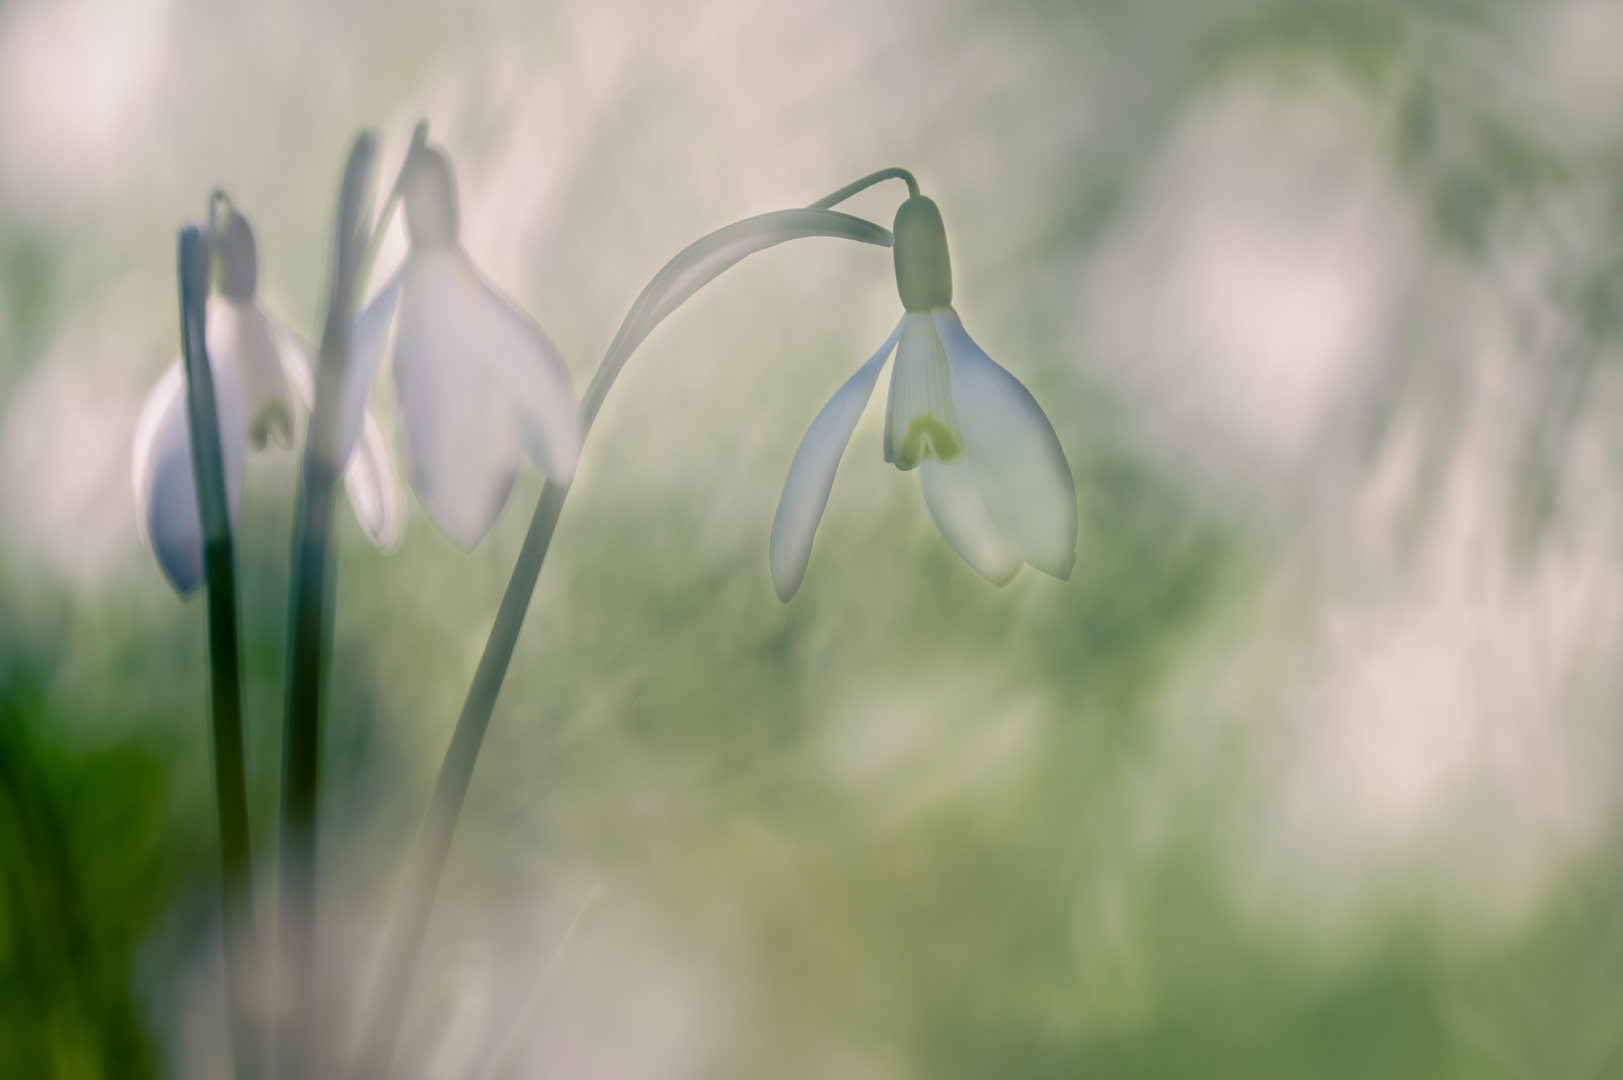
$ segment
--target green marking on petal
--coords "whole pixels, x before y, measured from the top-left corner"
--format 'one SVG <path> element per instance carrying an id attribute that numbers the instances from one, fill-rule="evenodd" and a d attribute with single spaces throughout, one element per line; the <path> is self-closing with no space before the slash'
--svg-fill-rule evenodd
<path id="1" fill-rule="evenodd" d="M 263 450 L 270 443 L 281 449 L 289 448 L 292 440 L 292 418 L 285 404 L 279 400 L 269 399 L 261 405 L 250 422 L 250 437 L 254 448 Z"/>
<path id="2" fill-rule="evenodd" d="M 962 446 L 947 424 L 931 414 L 918 414 L 911 421 L 897 451 L 897 465 L 904 470 L 909 470 L 917 466 L 921 460 L 932 457 L 945 464 L 955 461 L 962 455 Z"/>

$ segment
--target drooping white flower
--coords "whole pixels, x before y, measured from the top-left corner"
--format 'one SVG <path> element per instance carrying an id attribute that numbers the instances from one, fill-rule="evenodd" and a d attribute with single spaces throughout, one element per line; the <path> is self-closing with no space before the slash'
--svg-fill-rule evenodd
<path id="1" fill-rule="evenodd" d="M 1074 483 L 1060 443 L 1044 412 L 1023 385 L 986 355 L 966 333 L 951 303 L 951 276 L 943 224 L 933 200 L 915 195 L 899 208 L 894 229 L 897 282 L 906 312 L 886 342 L 834 395 L 814 419 L 793 459 L 773 525 L 769 558 L 775 591 L 785 603 L 799 589 L 840 459 L 890 354 L 895 351 L 884 437 L 884 459 L 905 471 L 918 468 L 928 509 L 946 540 L 973 568 L 997 585 L 1005 584 L 1027 563 L 1060 579 L 1068 578 L 1075 561 L 1077 510 Z"/>
<path id="2" fill-rule="evenodd" d="M 370 380 L 392 342 L 393 372 L 411 481 L 432 521 L 461 547 L 472 548 L 487 532 L 507 500 L 521 456 L 527 456 L 549 479 L 566 484 L 573 478 L 582 440 L 582 426 L 567 367 L 542 329 L 484 282 L 458 241 L 459 211 L 454 175 L 447 157 L 436 147 L 415 144 L 402 171 L 400 184 L 411 248 L 402 266 L 356 318 L 340 407 L 337 446 L 341 454 L 354 440 Z"/>
<path id="3" fill-rule="evenodd" d="M 256 303 L 257 255 L 252 230 L 244 217 L 230 209 L 212 231 L 212 255 L 219 291 L 208 298 L 205 311 L 205 345 L 213 378 L 228 503 L 234 521 L 239 510 L 247 449 L 291 443 L 295 409 L 309 410 L 313 397 L 316 358 L 312 348 Z M 202 540 L 193 467 L 183 366 L 178 357 L 164 372 L 144 402 L 134 437 L 132 477 L 140 531 L 172 587 L 186 595 L 202 581 Z M 403 527 L 400 493 L 383 434 L 373 414 L 357 417 L 360 443 L 348 457 L 344 477 L 350 503 L 365 534 L 382 550 L 395 545 Z"/>

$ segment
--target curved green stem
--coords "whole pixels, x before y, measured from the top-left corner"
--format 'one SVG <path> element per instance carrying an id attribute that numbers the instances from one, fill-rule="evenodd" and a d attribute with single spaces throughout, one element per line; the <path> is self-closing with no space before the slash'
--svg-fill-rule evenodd
<path id="1" fill-rule="evenodd" d="M 906 183 L 910 197 L 917 197 L 920 193 L 919 185 L 913 175 L 908 170 L 897 167 L 892 167 L 874 172 L 850 184 L 811 204 L 811 208 L 825 209 L 830 208 L 864 190 L 888 179 L 901 179 Z"/>
<path id="2" fill-rule="evenodd" d="M 383 1080 L 388 1076 L 441 873 L 488 725 L 569 487 L 547 479 L 448 748 L 387 930 L 370 1009 L 362 1031 L 352 1076 L 357 1080 Z M 820 235 L 890 246 L 891 232 L 873 223 L 816 205 L 760 215 L 726 226 L 690 245 L 665 265 L 639 294 L 610 344 L 581 402 L 583 436 L 588 433 L 608 392 L 634 350 L 667 315 L 709 281 L 750 254 L 791 239 Z M 850 187 L 852 191 L 902 172 L 889 170 Z"/>
<path id="3" fill-rule="evenodd" d="M 322 705 L 322 672 L 330 635 L 328 582 L 338 398 L 361 260 L 367 242 L 366 197 L 374 150 L 374 137 L 364 132 L 354 143 L 343 178 L 335 230 L 328 303 L 320 346 L 313 406 L 302 465 L 293 540 L 283 773 L 279 891 L 280 953 L 278 1065 L 283 1080 L 309 1080 L 315 1073 L 316 990 L 315 969 L 315 872 L 318 766 Z"/>
<path id="4" fill-rule="evenodd" d="M 488 724 L 569 487 L 547 480 L 444 759 L 390 925 L 353 1074 L 359 1078 L 387 1077 L 423 939 L 447 854 Z"/>
<path id="5" fill-rule="evenodd" d="M 178 240 L 183 353 L 188 385 L 187 400 L 198 508 L 203 534 L 209 652 L 210 739 L 221 862 L 221 900 L 224 927 L 228 1002 L 235 1073 L 239 1080 L 254 1080 L 264 1074 L 264 1046 L 259 1024 L 247 1004 L 258 981 L 256 935 L 252 898 L 252 870 L 245 775 L 234 555 L 212 376 L 205 345 L 205 319 L 209 274 L 209 243 L 196 226 L 182 228 Z"/>

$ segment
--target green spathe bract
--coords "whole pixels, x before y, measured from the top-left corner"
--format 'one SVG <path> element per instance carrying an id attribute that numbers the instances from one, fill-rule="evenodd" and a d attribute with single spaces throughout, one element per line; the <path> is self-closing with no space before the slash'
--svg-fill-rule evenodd
<path id="1" fill-rule="evenodd" d="M 916 195 L 904 201 L 896 214 L 893 231 L 895 236 L 894 257 L 898 289 L 906 311 L 923 312 L 949 305 L 952 299 L 952 284 L 950 262 L 942 217 L 936 203 L 926 196 Z"/>

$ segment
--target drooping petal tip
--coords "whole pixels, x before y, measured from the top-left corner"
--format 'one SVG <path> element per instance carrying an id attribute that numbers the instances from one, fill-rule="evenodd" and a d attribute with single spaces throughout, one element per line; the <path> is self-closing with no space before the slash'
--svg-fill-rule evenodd
<path id="1" fill-rule="evenodd" d="M 837 390 L 810 425 L 791 464 L 773 523 L 769 556 L 774 589 L 780 601 L 787 603 L 797 591 L 806 572 L 815 533 L 826 505 L 841 457 L 873 391 L 883 365 L 895 347 L 903 326 L 900 322 L 879 349 Z"/>
<path id="2" fill-rule="evenodd" d="M 947 542 L 974 570 L 999 587 L 1009 584 L 1024 564 L 1020 554 L 995 526 L 986 510 L 972 466 L 964 462 L 944 465 L 934 460 L 925 460 L 920 467 L 921 484 L 930 513 Z"/>
<path id="3" fill-rule="evenodd" d="M 527 455 L 548 478 L 560 484 L 572 483 L 585 435 L 568 368 L 555 345 L 532 319 L 489 286 L 470 267 L 485 316 L 492 355 L 498 366 L 496 373 L 508 387 L 517 430 Z"/>
<path id="4" fill-rule="evenodd" d="M 1065 581 L 1074 567 L 1078 525 L 1075 484 L 1058 437 L 1040 406 L 1021 383 L 984 353 L 967 334 L 952 307 L 941 307 L 931 313 L 947 356 L 954 404 L 981 497 L 993 524 L 1031 566 Z"/>
<path id="5" fill-rule="evenodd" d="M 178 360 L 167 369 L 147 397 L 138 421 L 133 448 L 132 476 L 139 532 L 172 588 L 183 597 L 196 589 L 202 580 L 202 541 L 185 407 L 185 377 Z"/>
<path id="6" fill-rule="evenodd" d="M 489 530 L 508 499 L 523 446 L 518 429 L 513 387 L 503 374 L 507 361 L 495 354 L 503 336 L 493 334 L 481 285 L 464 254 L 453 246 L 414 252 L 405 266 L 395 338 L 393 371 L 412 484 L 435 526 L 466 550 L 474 547 Z"/>

